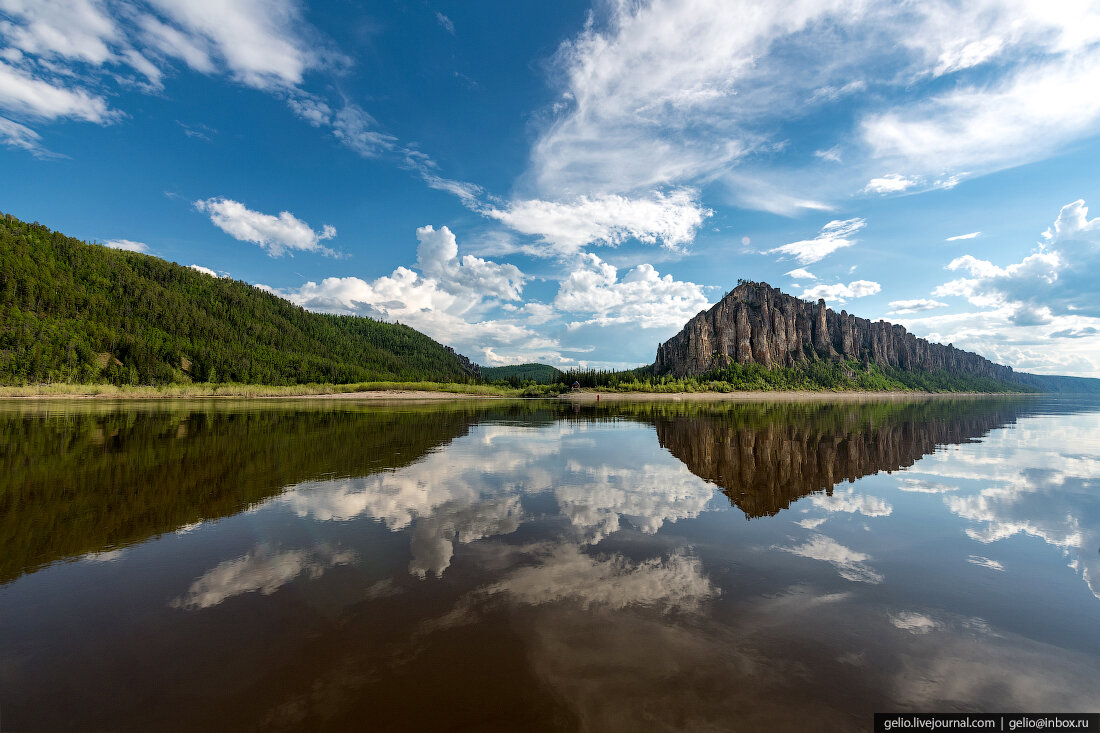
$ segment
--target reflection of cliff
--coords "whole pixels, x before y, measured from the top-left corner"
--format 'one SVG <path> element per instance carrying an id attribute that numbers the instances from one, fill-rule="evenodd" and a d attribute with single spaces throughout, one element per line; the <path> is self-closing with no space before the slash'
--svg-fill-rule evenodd
<path id="1" fill-rule="evenodd" d="M 698 476 L 720 486 L 732 502 L 750 518 L 776 514 L 804 495 L 820 491 L 831 493 L 835 484 L 882 471 L 891 471 L 909 466 L 941 445 L 967 442 L 1015 420 L 1027 403 L 995 400 L 935 400 L 915 403 L 901 403 L 747 406 L 708 416 L 680 417 L 654 417 L 659 442 Z"/>
<path id="2" fill-rule="evenodd" d="M 0 413 L 0 568 L 0 584 L 59 559 L 128 545 L 191 523 L 229 515 L 280 492 L 284 486 L 323 476 L 363 476 L 414 462 L 430 450 L 466 433 L 470 425 L 486 417 L 484 407 L 456 404 L 443 408 L 326 406 L 297 407 L 274 403 L 242 410 L 225 405 L 187 403 L 152 407 L 95 405 Z M 496 406 L 492 414 L 507 418 L 515 408 Z"/>

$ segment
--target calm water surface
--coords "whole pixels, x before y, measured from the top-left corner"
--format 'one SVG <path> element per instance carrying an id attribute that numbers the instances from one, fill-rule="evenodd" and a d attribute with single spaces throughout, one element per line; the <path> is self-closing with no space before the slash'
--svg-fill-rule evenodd
<path id="1" fill-rule="evenodd" d="M 874 711 L 1097 711 L 1100 701 L 1100 401 L 1028 397 L 897 402 L 731 405 L 648 403 L 577 407 L 549 402 L 370 405 L 351 403 L 0 403 L 0 725 L 3 730 L 870 730 Z"/>

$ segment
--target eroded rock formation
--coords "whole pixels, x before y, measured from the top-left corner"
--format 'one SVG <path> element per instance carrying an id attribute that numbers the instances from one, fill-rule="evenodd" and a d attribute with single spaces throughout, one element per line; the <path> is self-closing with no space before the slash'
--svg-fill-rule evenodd
<path id="1" fill-rule="evenodd" d="M 855 359 L 880 366 L 931 372 L 938 371 L 1009 381 L 1013 379 L 1013 369 L 992 362 L 978 355 L 918 338 L 899 325 L 859 318 L 844 311 L 838 313 L 826 307 L 824 299 L 814 303 L 790 296 L 764 283 L 742 282 L 710 310 L 701 312 L 689 321 L 680 333 L 658 347 L 654 368 L 657 373 L 679 376 L 697 375 L 733 364 L 756 363 L 769 368 L 787 366 L 810 359 Z"/>

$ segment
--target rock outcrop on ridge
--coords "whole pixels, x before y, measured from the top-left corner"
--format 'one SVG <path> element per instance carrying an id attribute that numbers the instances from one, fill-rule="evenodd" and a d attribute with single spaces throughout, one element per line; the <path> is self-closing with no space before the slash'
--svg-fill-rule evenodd
<path id="1" fill-rule="evenodd" d="M 883 321 L 873 322 L 842 311 L 838 313 L 826 307 L 824 299 L 814 303 L 790 296 L 764 283 L 743 281 L 710 310 L 701 312 L 689 321 L 680 333 L 658 347 L 654 368 L 657 374 L 671 374 L 679 377 L 698 375 L 733 364 L 755 363 L 770 368 L 788 366 L 811 359 L 855 359 L 880 366 L 930 372 L 937 371 L 1009 381 L 1013 380 L 1013 368 L 994 363 L 977 354 L 930 342 L 908 333 L 904 327 Z"/>

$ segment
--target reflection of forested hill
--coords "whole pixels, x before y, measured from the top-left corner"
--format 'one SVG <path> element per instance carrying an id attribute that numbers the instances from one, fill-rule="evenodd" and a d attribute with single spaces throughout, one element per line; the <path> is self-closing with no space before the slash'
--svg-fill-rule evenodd
<path id="1" fill-rule="evenodd" d="M 963 443 L 982 437 L 991 430 L 1013 422 L 1031 407 L 1028 401 L 982 400 L 935 400 L 906 403 L 787 405 L 744 405 L 734 409 L 688 417 L 654 416 L 659 442 L 695 474 L 720 486 L 734 504 L 750 518 L 776 514 L 798 499 L 817 490 L 831 493 L 835 484 L 885 470 L 890 471 L 909 466 L 941 445 Z"/>
<path id="2" fill-rule="evenodd" d="M 0 582 L 6 582 L 55 560 L 134 543 L 197 521 L 229 515 L 281 491 L 282 487 L 324 475 L 359 476 L 412 463 L 430 450 L 463 434 L 486 412 L 486 406 L 455 403 L 427 408 L 335 405 L 299 408 L 277 403 L 235 409 L 231 406 L 191 403 L 141 407 L 29 405 L 26 410 L 0 412 L 0 560 Z M 506 417 L 511 409 L 495 404 L 493 413 Z"/>

